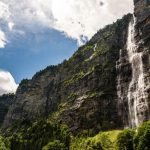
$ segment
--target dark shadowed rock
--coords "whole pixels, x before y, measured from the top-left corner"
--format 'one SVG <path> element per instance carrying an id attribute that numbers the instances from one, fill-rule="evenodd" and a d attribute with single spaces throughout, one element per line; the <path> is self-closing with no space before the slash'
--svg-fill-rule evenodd
<path id="1" fill-rule="evenodd" d="M 15 94 L 6 94 L 8 95 L 4 95 L 0 96 L 0 126 L 2 124 L 6 115 L 8 111 L 10 106 L 11 106 L 14 101 L 15 96 L 13 95 Z"/>

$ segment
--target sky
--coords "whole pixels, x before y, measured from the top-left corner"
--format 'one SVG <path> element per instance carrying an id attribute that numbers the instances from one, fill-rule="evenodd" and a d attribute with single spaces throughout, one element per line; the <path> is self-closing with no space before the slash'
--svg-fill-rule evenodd
<path id="1" fill-rule="evenodd" d="M 106 25 L 115 22 L 117 19 L 122 17 L 123 15 L 133 11 L 133 4 L 132 0 L 127 0 L 123 1 L 117 0 L 0 0 L 0 95 L 11 92 L 15 92 L 21 80 L 25 78 L 30 78 L 38 71 L 44 68 L 49 65 L 54 65 L 60 63 L 65 59 L 68 59 L 75 51 L 78 47 L 82 45 L 92 37 L 98 30 L 102 28 Z"/>

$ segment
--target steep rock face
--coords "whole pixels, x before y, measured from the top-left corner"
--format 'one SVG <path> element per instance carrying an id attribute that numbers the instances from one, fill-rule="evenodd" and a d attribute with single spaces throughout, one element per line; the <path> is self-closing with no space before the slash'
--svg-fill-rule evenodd
<path id="1" fill-rule="evenodd" d="M 57 71 L 57 67 L 52 66 L 41 72 L 37 73 L 33 78 L 32 80 L 23 80 L 19 86 L 16 93 L 15 102 L 10 108 L 6 118 L 4 122 L 5 126 L 9 125 L 9 126 L 13 124 L 10 124 L 16 122 L 20 123 L 24 123 L 25 124 L 35 120 L 36 119 L 41 117 L 45 117 L 46 113 L 46 105 L 47 95 L 46 90 L 45 88 L 57 78 L 57 76 L 55 72 L 56 69 Z M 51 107 L 53 107 L 52 104 Z"/>
<path id="2" fill-rule="evenodd" d="M 119 50 L 125 46 L 127 33 L 128 22 L 130 21 L 131 15 L 125 16 L 125 18 L 110 26 L 108 26 L 103 30 L 97 33 L 91 40 L 88 44 L 93 45 L 93 50 L 96 49 L 92 55 L 85 59 L 82 63 L 83 66 L 80 72 L 81 76 L 77 81 L 73 81 L 70 85 L 68 83 L 65 91 L 69 91 L 70 95 L 69 100 L 66 105 L 67 109 L 61 113 L 61 120 L 66 122 L 72 130 L 81 130 L 85 129 L 90 131 L 90 129 L 99 130 L 105 130 L 113 128 L 122 127 L 121 118 L 118 117 L 117 106 L 116 82 L 116 70 L 115 66 L 117 61 L 119 57 Z M 63 106 L 59 106 L 63 109 Z M 83 70 L 83 75 L 81 74 Z M 81 64 L 78 65 L 81 67 Z"/>
<path id="3" fill-rule="evenodd" d="M 136 43 L 138 43 L 139 47 L 138 46 L 139 51 L 144 49 L 146 47 L 149 51 L 150 47 L 150 1 L 148 0 L 134 0 L 135 5 L 135 9 L 134 13 L 135 11 L 136 23 L 135 28 L 136 32 L 135 39 L 136 39 Z"/>
<path id="4" fill-rule="evenodd" d="M 0 126 L 2 124 L 6 115 L 8 111 L 10 106 L 11 106 L 14 101 L 14 96 L 15 98 L 14 94 L 7 94 L 9 95 L 4 95 L 0 96 Z"/>
<path id="5" fill-rule="evenodd" d="M 136 0 L 134 1 L 135 5 L 135 12 L 133 17 L 130 23 L 129 23 L 127 40 L 126 49 L 124 49 L 120 50 L 120 57 L 118 61 L 116 66 L 117 72 L 117 82 L 118 106 L 118 110 L 120 117 L 123 116 L 123 122 L 124 126 L 128 126 L 133 127 L 137 126 L 142 123 L 142 122 L 150 119 L 150 70 L 149 72 L 150 64 L 150 10 L 150 6 L 149 1 L 145 0 L 146 1 L 140 0 Z"/>
<path id="6" fill-rule="evenodd" d="M 143 0 L 145 1 L 140 0 L 136 0 L 134 1 L 135 5 L 135 15 L 136 19 L 135 26 L 135 42 L 137 46 L 137 52 L 140 53 L 141 53 L 141 57 L 143 72 L 143 82 L 144 90 L 143 90 L 145 97 L 140 100 L 138 105 L 137 108 L 137 115 L 139 122 L 138 122 L 139 124 L 142 123 L 142 122 L 150 119 L 150 1 L 148 0 Z"/>
<path id="7" fill-rule="evenodd" d="M 123 125 L 118 115 L 117 108 L 116 80 L 116 62 L 119 58 L 119 50 L 124 48 L 126 44 L 126 41 L 128 24 L 131 18 L 131 15 L 127 15 L 122 19 L 111 25 L 106 26 L 103 30 L 101 30 L 85 45 L 79 48 L 79 50 L 67 61 L 65 61 L 57 66 L 51 66 L 42 71 L 38 73 L 30 80 L 23 80 L 20 85 L 18 89 L 16 94 L 15 103 L 11 107 L 5 119 L 4 123 L 4 127 L 8 127 L 16 123 L 21 123 L 25 124 L 36 120 L 40 118 L 48 118 L 52 120 L 64 122 L 69 126 L 72 131 L 77 131 L 85 129 L 89 130 L 91 129 L 104 130 L 112 128 L 122 127 Z"/>

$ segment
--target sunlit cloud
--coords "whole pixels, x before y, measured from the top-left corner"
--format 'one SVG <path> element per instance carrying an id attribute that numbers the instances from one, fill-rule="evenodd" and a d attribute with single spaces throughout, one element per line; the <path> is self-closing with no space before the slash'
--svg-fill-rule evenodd
<path id="1" fill-rule="evenodd" d="M 9 31 L 14 34 L 13 29 L 17 35 L 17 30 L 24 32 L 28 31 L 29 32 L 41 32 L 45 28 L 55 29 L 63 33 L 68 37 L 77 40 L 79 44 L 82 44 L 85 39 L 90 39 L 94 34 L 96 32 L 101 28 L 108 24 L 112 23 L 125 14 L 129 12 L 133 12 L 133 0 L 126 0 L 124 1 L 116 0 L 61 0 L 21 0 L 23 1 L 15 0 L 0 0 L 0 18 L 3 22 L 7 23 L 8 31 L 5 26 L 6 38 Z M 0 41 L 4 41 L 4 39 L 0 38 Z M 0 27 L 4 24 L 2 23 Z M 4 47 L 4 42 L 3 45 Z"/>
<path id="2" fill-rule="evenodd" d="M 4 32 L 0 30 L 0 48 L 4 48 L 6 44 L 7 40 L 6 41 L 6 37 Z"/>
<path id="3" fill-rule="evenodd" d="M 0 70 L 0 95 L 1 95 L 9 93 L 15 93 L 18 86 L 15 81 L 13 77 L 10 72 Z"/>

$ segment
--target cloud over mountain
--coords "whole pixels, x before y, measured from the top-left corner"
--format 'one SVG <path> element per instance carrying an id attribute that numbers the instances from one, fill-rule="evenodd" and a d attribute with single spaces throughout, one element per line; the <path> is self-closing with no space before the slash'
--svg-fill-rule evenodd
<path id="1" fill-rule="evenodd" d="M 14 34 L 25 33 L 27 30 L 35 33 L 40 32 L 45 28 L 52 28 L 64 33 L 68 37 L 78 40 L 80 45 L 84 40 L 88 39 L 98 30 L 106 25 L 111 23 L 117 19 L 122 17 L 124 13 L 125 14 L 133 11 L 133 7 L 132 2 L 134 0 L 126 0 L 124 1 L 116 0 L 76 0 L 22 0 L 21 2 L 18 0 L 0 0 L 0 18 L 1 22 L 0 24 L 0 28 L 4 33 L 9 42 L 9 35 Z M 6 40 L 0 36 L 0 46 L 3 47 Z M 6 23 L 5 27 L 2 26 Z"/>
<path id="2" fill-rule="evenodd" d="M 18 86 L 15 82 L 14 78 L 12 76 L 9 72 L 0 70 L 0 95 L 10 93 L 15 93 Z"/>

